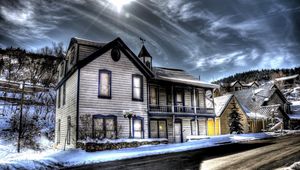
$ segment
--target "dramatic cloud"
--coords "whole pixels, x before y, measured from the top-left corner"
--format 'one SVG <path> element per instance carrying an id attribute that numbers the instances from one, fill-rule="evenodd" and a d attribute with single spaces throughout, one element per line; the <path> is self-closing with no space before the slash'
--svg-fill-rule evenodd
<path id="1" fill-rule="evenodd" d="M 196 76 L 200 75 L 202 79 L 210 81 L 239 72 L 255 69 L 291 67 L 299 66 L 300 62 L 300 2 L 296 0 L 283 1 L 277 0 L 264 1 L 228 0 L 221 1 L 213 0 L 200 1 L 182 0 L 87 0 L 43 1 L 30 0 L 26 1 L 0 1 L 0 47 L 17 46 L 34 49 L 53 43 L 62 41 L 66 46 L 72 36 L 105 42 L 110 41 L 120 36 L 137 55 L 141 46 L 139 37 L 146 39 L 146 46 L 154 58 L 154 64 L 160 66 L 182 68 L 190 72 Z"/>

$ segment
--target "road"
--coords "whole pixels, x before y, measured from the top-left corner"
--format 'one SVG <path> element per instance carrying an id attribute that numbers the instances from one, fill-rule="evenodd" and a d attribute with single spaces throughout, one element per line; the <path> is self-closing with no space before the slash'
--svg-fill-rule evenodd
<path id="1" fill-rule="evenodd" d="M 132 159 L 109 162 L 90 165 L 88 166 L 72 167 L 72 169 L 94 169 L 115 170 L 120 169 L 124 170 L 128 169 L 133 170 L 182 170 L 206 169 L 211 170 L 227 169 L 231 170 L 244 169 L 273 169 L 289 165 L 296 161 L 300 161 L 300 134 L 290 136 L 285 136 L 277 138 L 253 141 L 235 144 L 231 144 L 208 148 L 185 152 L 153 156 L 149 156 L 141 158 Z"/>

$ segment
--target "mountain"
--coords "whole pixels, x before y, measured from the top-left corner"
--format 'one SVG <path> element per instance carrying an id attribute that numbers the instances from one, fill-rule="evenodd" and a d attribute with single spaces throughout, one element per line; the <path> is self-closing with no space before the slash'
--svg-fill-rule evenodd
<path id="1" fill-rule="evenodd" d="M 300 74 L 300 67 L 296 67 L 294 68 L 276 69 L 271 69 L 253 70 L 249 71 L 240 73 L 238 73 L 234 75 L 212 82 L 213 83 L 219 84 L 220 83 L 228 83 L 233 82 L 237 80 L 242 81 L 246 83 L 252 82 L 253 81 L 257 81 L 261 83 L 277 78 L 281 77 L 288 76 L 296 74 Z"/>

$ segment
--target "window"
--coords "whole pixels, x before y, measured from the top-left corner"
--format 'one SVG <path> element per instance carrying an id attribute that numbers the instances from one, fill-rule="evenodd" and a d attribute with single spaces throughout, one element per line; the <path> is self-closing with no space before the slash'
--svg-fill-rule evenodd
<path id="1" fill-rule="evenodd" d="M 61 88 L 59 88 L 58 91 L 57 102 L 58 100 L 57 105 L 58 103 L 58 108 L 60 108 L 61 100 Z"/>
<path id="2" fill-rule="evenodd" d="M 179 106 L 183 106 L 184 101 L 183 96 L 184 96 L 183 91 L 184 90 L 180 90 L 176 91 L 176 105 Z"/>
<path id="3" fill-rule="evenodd" d="M 143 77 L 140 75 L 133 75 L 132 78 L 132 100 L 139 101 L 143 101 Z"/>
<path id="4" fill-rule="evenodd" d="M 63 86 L 63 104 L 61 105 L 65 105 L 66 103 L 66 82 Z"/>
<path id="5" fill-rule="evenodd" d="M 99 115 L 94 115 L 93 118 L 93 134 L 94 138 L 98 138 L 102 139 L 104 138 L 115 139 L 117 136 L 117 117 L 112 115 L 107 116 Z"/>
<path id="6" fill-rule="evenodd" d="M 71 136 L 71 118 L 72 117 L 68 116 L 67 121 L 67 144 L 69 145 L 70 144 Z"/>
<path id="7" fill-rule="evenodd" d="M 62 120 L 58 119 L 57 132 L 57 141 L 58 145 L 60 142 L 61 128 L 61 121 Z"/>
<path id="8" fill-rule="evenodd" d="M 99 70 L 99 79 L 98 96 L 100 98 L 111 98 L 111 71 L 107 70 Z"/>
<path id="9" fill-rule="evenodd" d="M 165 138 L 169 137 L 167 135 L 167 121 L 163 119 L 156 119 L 154 120 L 150 120 L 150 134 L 151 138 Z"/>
<path id="10" fill-rule="evenodd" d="M 158 96 L 158 87 L 152 86 L 150 86 L 150 105 L 158 105 L 159 101 Z"/>
<path id="11" fill-rule="evenodd" d="M 143 123 L 143 118 L 139 117 L 135 117 L 137 118 L 133 118 L 133 137 L 136 138 L 144 138 L 144 134 Z"/>
<path id="12" fill-rule="evenodd" d="M 196 128 L 197 124 L 197 120 L 196 122 L 194 118 L 192 121 L 191 119 L 191 135 L 197 135 L 197 126 Z"/>

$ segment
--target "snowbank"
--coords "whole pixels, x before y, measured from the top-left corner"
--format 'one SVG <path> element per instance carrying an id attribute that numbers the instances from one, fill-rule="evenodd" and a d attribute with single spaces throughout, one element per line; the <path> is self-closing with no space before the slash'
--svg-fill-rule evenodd
<path id="1" fill-rule="evenodd" d="M 142 147 L 121 149 L 117 150 L 106 151 L 92 152 L 86 152 L 82 150 L 78 149 L 69 150 L 65 151 L 60 151 L 52 149 L 42 152 L 38 152 L 26 151 L 20 154 L 16 153 L 12 153 L 1 155 L 0 160 L 0 169 L 38 169 L 47 168 L 52 169 L 56 168 L 77 166 L 87 164 L 96 163 L 140 157 L 147 156 L 171 153 L 187 151 L 216 146 L 221 145 L 228 143 L 234 143 L 244 141 L 254 140 L 268 138 L 275 136 L 279 134 L 273 133 L 254 133 L 250 134 L 230 135 L 223 135 L 211 137 L 204 139 L 190 141 L 190 142 L 174 144 L 167 144 L 143 146 Z"/>

